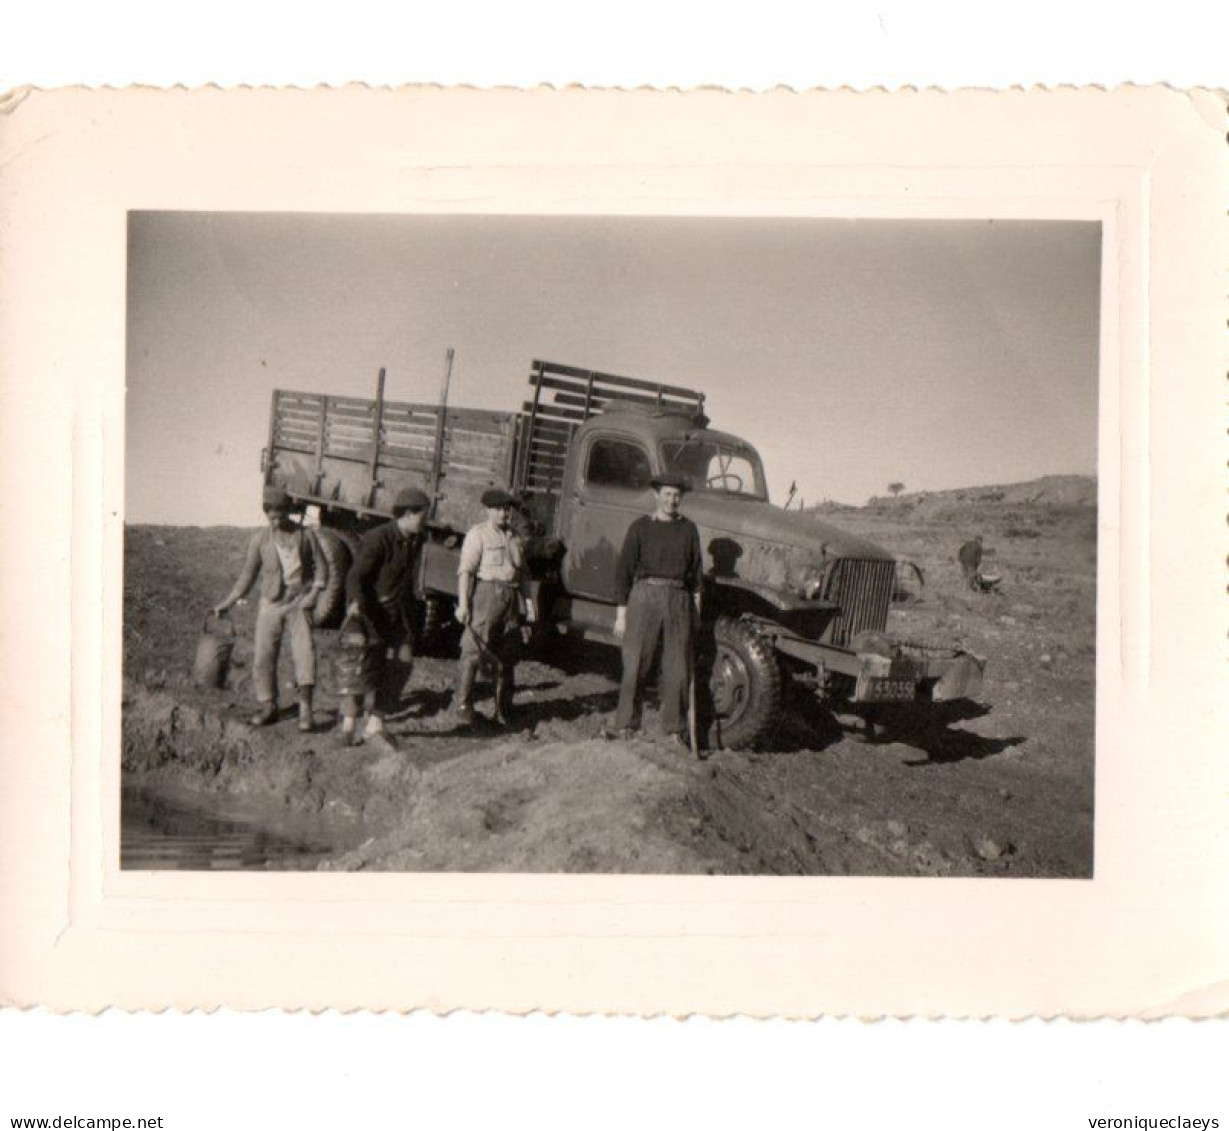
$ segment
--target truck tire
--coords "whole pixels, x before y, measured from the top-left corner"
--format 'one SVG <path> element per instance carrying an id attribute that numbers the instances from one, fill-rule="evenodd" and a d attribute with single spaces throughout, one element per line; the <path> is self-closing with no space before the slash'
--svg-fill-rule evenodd
<path id="1" fill-rule="evenodd" d="M 730 749 L 751 749 L 771 736 L 782 718 L 785 690 L 785 678 L 771 642 L 746 621 L 723 614 L 714 625 L 715 647 L 710 685 L 716 727 L 723 746 Z"/>
<path id="2" fill-rule="evenodd" d="M 315 531 L 323 553 L 329 565 L 330 577 L 329 586 L 318 596 L 313 618 L 315 623 L 322 628 L 336 628 L 344 617 L 346 576 L 354 559 L 356 543 L 348 536 L 334 529 L 323 527 Z"/>

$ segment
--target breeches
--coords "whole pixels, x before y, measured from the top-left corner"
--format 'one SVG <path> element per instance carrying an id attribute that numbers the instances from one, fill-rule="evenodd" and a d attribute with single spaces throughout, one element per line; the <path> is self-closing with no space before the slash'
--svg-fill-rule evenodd
<path id="1" fill-rule="evenodd" d="M 296 685 L 303 688 L 314 685 L 316 678 L 316 660 L 312 628 L 301 605 L 302 597 L 289 600 L 272 601 L 262 598 L 258 606 L 255 627 L 254 658 L 254 689 L 257 700 L 263 703 L 276 701 L 278 660 L 283 636 L 289 635 L 291 654 Z"/>
<path id="2" fill-rule="evenodd" d="M 470 621 L 462 635 L 461 652 L 463 660 L 484 662 L 501 670 L 510 669 L 515 663 L 520 617 L 517 591 L 511 587 L 479 580 L 475 584 L 471 607 Z"/>

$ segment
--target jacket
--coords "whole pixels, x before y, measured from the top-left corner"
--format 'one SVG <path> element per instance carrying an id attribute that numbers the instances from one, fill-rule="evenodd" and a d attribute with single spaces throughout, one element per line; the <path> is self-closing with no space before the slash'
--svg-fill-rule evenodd
<path id="1" fill-rule="evenodd" d="M 272 531 L 267 527 L 254 534 L 250 540 L 244 565 L 239 578 L 227 599 L 229 605 L 244 597 L 259 577 L 259 594 L 262 599 L 276 601 L 286 596 L 297 596 L 285 592 L 281 561 L 273 541 Z M 329 580 L 329 566 L 313 531 L 302 526 L 299 531 L 303 578 L 302 591 L 325 589 Z"/>

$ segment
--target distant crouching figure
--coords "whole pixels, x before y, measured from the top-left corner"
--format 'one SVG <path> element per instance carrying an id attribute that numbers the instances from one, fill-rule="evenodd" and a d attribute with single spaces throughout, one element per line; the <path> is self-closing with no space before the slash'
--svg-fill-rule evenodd
<path id="1" fill-rule="evenodd" d="M 974 540 L 966 542 L 959 548 L 958 559 L 962 570 L 965 586 L 973 590 L 978 590 L 978 578 L 983 557 L 983 536 L 979 534 Z"/>

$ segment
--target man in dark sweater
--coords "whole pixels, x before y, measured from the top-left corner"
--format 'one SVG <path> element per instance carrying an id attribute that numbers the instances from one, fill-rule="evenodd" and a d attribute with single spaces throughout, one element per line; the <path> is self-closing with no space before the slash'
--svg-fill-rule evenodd
<path id="1" fill-rule="evenodd" d="M 427 494 L 416 488 L 405 488 L 394 497 L 393 519 L 364 534 L 346 581 L 347 615 L 363 615 L 379 635 L 386 651 L 379 691 L 367 697 L 368 721 L 362 737 L 393 745 L 384 728 L 384 716 L 398 707 L 402 691 L 412 671 L 412 633 L 410 622 L 414 577 L 421 547 L 421 534 L 429 504 Z M 343 705 L 342 738 L 348 745 L 356 740 L 357 703 Z"/>
<path id="2" fill-rule="evenodd" d="M 694 523 L 680 515 L 681 499 L 688 485 L 682 476 L 666 474 L 652 480 L 657 502 L 655 513 L 635 520 L 628 530 L 618 562 L 615 634 L 622 642 L 622 676 L 620 696 L 614 724 L 623 737 L 631 737 L 641 724 L 641 695 L 660 639 L 662 646 L 661 685 L 661 723 L 664 736 L 686 747 L 685 731 L 689 681 L 692 675 L 694 622 L 698 615 L 703 566 L 699 533 Z"/>

